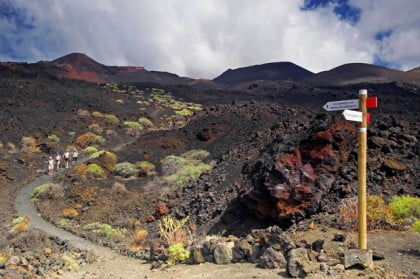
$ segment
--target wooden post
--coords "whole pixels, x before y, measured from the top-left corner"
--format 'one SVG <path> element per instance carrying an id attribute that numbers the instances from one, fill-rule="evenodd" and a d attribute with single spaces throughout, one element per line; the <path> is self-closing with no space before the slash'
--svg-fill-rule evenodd
<path id="1" fill-rule="evenodd" d="M 359 142 L 358 151 L 358 249 L 367 249 L 367 229 L 366 206 L 366 160 L 367 138 L 367 110 L 366 105 L 367 93 L 367 89 L 360 89 L 359 92 L 359 110 L 363 113 L 362 120 L 360 124 L 358 136 L 358 144 Z"/>

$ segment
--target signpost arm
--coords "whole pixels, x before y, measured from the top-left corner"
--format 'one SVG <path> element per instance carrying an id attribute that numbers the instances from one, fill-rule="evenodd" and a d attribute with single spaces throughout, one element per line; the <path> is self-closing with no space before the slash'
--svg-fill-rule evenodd
<path id="1" fill-rule="evenodd" d="M 367 90 L 362 88 L 359 92 L 359 110 L 363 113 L 358 135 L 358 144 L 359 142 L 358 151 L 358 243 L 359 249 L 367 249 L 367 229 L 366 206 L 366 160 L 367 138 L 367 106 L 366 108 Z"/>

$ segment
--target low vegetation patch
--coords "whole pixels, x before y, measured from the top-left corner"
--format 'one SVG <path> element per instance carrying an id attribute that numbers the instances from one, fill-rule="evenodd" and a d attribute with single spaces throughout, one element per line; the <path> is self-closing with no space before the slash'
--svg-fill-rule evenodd
<path id="1" fill-rule="evenodd" d="M 25 232 L 29 230 L 29 226 L 30 218 L 27 216 L 21 216 L 14 219 L 13 218 L 12 225 L 13 223 L 12 231 L 15 232 L 19 233 L 21 232 Z"/>
<path id="2" fill-rule="evenodd" d="M 145 117 L 140 117 L 138 121 L 140 125 L 144 128 L 150 128 L 154 126 L 152 121 Z"/>
<path id="3" fill-rule="evenodd" d="M 176 110 L 175 113 L 176 115 L 185 116 L 191 116 L 193 115 L 193 111 L 189 110 L 185 108 L 185 109 L 180 110 Z"/>
<path id="4" fill-rule="evenodd" d="M 135 164 L 139 171 L 141 175 L 149 176 L 150 175 L 154 173 L 156 168 L 154 164 L 150 162 L 146 161 L 140 161 Z"/>
<path id="5" fill-rule="evenodd" d="M 65 197 L 63 196 L 65 195 L 63 186 L 55 183 L 46 183 L 40 185 L 36 187 L 33 191 L 32 198 L 33 196 L 33 201 L 35 201 L 39 199 L 50 199 L 57 200 Z"/>
<path id="6" fill-rule="evenodd" d="M 79 175 L 84 176 L 87 174 L 87 170 L 88 168 L 86 164 L 81 164 L 74 166 L 74 168 L 75 172 Z"/>
<path id="7" fill-rule="evenodd" d="M 60 137 L 56 136 L 58 135 L 53 134 L 51 135 L 50 136 L 49 134 L 48 139 L 53 142 L 58 143 L 60 142 Z"/>
<path id="8" fill-rule="evenodd" d="M 133 164 L 128 162 L 124 162 L 116 164 L 114 170 L 113 169 L 114 174 L 125 177 L 136 176 L 137 176 L 139 171 L 138 171 L 137 167 Z"/>
<path id="9" fill-rule="evenodd" d="M 93 231 L 98 234 L 114 240 L 117 240 L 122 238 L 126 236 L 127 231 L 126 229 L 122 229 L 114 228 L 110 225 L 108 224 L 104 224 L 96 222 L 87 224 L 83 227 L 85 230 L 89 230 Z"/>
<path id="10" fill-rule="evenodd" d="M 420 206 L 420 197 L 404 196 L 394 196 L 389 203 L 386 203 L 381 196 L 373 195 L 368 195 L 367 200 L 367 224 L 369 230 L 385 228 L 390 226 L 400 228 L 404 225 L 410 225 L 414 231 L 419 232 Z M 352 198 L 344 201 L 340 207 L 340 214 L 343 224 L 345 224 L 352 229 L 357 229 L 357 198 Z"/>
<path id="11" fill-rule="evenodd" d="M 84 151 L 88 153 L 88 154 L 92 154 L 98 152 L 98 149 L 94 146 L 89 146 L 85 148 Z"/>
<path id="12" fill-rule="evenodd" d="M 186 224 L 190 217 L 188 216 L 180 220 L 175 218 L 170 215 L 167 215 L 162 217 L 162 218 L 158 223 L 158 227 L 161 237 L 165 238 L 169 244 L 182 243 L 187 244 L 187 229 Z"/>
<path id="13" fill-rule="evenodd" d="M 105 140 L 102 136 L 98 135 L 95 134 L 91 132 L 87 132 L 87 133 L 81 135 L 76 138 L 76 143 L 80 145 L 81 146 L 86 146 L 98 144 L 102 144 L 106 141 Z"/>
<path id="14" fill-rule="evenodd" d="M 24 152 L 31 153 L 39 153 L 40 151 L 39 147 L 37 147 L 37 142 L 35 138 L 31 136 L 25 137 L 24 135 L 21 140 L 22 144 L 22 149 Z"/>
<path id="15" fill-rule="evenodd" d="M 161 161 L 162 165 L 162 169 L 165 175 L 163 179 L 175 188 L 184 187 L 187 183 L 198 179 L 201 174 L 212 169 L 214 166 L 214 162 L 207 163 L 203 161 L 209 154 L 206 150 L 193 150 L 180 155 L 182 156 L 170 155 L 168 156 Z"/>
<path id="16" fill-rule="evenodd" d="M 104 114 L 104 118 L 108 121 L 113 124 L 118 124 L 120 121 L 118 117 L 112 114 Z"/>
<path id="17" fill-rule="evenodd" d="M 104 169 L 100 166 L 96 164 L 92 163 L 94 164 L 91 164 L 87 165 L 86 173 L 91 175 L 95 177 L 102 177 L 105 173 Z"/>
<path id="18" fill-rule="evenodd" d="M 137 122 L 133 121 L 125 121 L 124 124 L 124 126 L 134 129 L 138 130 L 142 130 L 143 127 Z"/>
<path id="19" fill-rule="evenodd" d="M 166 263 L 169 267 L 170 266 L 180 263 L 184 263 L 188 260 L 190 256 L 190 252 L 189 250 L 185 248 L 183 243 L 176 243 L 169 246 L 168 251 L 169 252 L 168 259 Z"/>

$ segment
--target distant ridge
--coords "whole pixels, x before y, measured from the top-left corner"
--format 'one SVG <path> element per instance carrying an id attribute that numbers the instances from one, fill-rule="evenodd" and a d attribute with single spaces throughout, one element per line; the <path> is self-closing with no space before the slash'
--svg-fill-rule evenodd
<path id="1" fill-rule="evenodd" d="M 289 62 L 275 62 L 273 63 L 269 63 L 234 69 L 229 69 L 213 80 L 215 82 L 219 83 L 232 85 L 250 81 L 255 80 L 280 80 L 299 81 L 303 79 L 313 75 L 313 73 L 293 63 Z"/>
<path id="2" fill-rule="evenodd" d="M 319 86 L 324 86 L 331 85 L 338 86 L 361 83 L 375 83 L 398 82 L 415 83 L 420 85 L 420 80 L 417 74 L 412 72 L 406 72 L 364 63 L 352 63 L 348 64 L 345 64 L 327 71 L 321 72 L 302 80 L 303 83 Z"/>

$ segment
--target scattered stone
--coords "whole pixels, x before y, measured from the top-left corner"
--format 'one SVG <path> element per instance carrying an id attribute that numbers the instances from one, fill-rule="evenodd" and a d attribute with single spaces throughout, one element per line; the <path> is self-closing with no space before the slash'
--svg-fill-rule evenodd
<path id="1" fill-rule="evenodd" d="M 322 272 L 326 272 L 328 269 L 328 265 L 326 263 L 322 262 L 321 264 L 320 262 L 320 266 L 319 270 Z"/>
<path id="2" fill-rule="evenodd" d="M 260 259 L 260 263 L 259 266 L 263 268 L 274 269 L 272 268 L 282 267 L 280 268 L 285 267 L 285 266 L 287 262 L 284 256 L 281 252 L 277 251 L 270 247 L 266 249 Z"/>
<path id="3" fill-rule="evenodd" d="M 307 251 L 305 248 L 296 248 L 298 249 L 294 249 L 290 250 L 288 257 L 287 270 L 290 276 L 294 277 L 295 278 L 302 278 L 308 275 L 311 271 L 311 263 L 310 263 Z"/>
<path id="4" fill-rule="evenodd" d="M 286 253 L 292 249 L 296 248 L 296 246 L 293 241 L 288 234 L 282 231 L 282 229 L 277 226 L 273 226 L 266 229 L 266 233 L 264 234 L 262 238 L 264 243 L 269 247 L 271 247 L 276 250 Z"/>
<path id="5" fill-rule="evenodd" d="M 333 241 L 342 242 L 344 242 L 346 240 L 346 236 L 342 234 L 335 234 L 333 238 Z"/>
<path id="6" fill-rule="evenodd" d="M 373 261 L 372 250 L 371 250 L 349 249 L 344 252 L 344 266 L 346 269 L 352 267 L 356 266 L 364 268 L 368 268 L 372 267 L 373 263 Z"/>
<path id="7" fill-rule="evenodd" d="M 384 158 L 384 167 L 389 168 L 387 169 L 401 171 L 406 169 L 407 167 L 406 165 L 400 162 L 393 158 L 388 156 Z"/>
<path id="8" fill-rule="evenodd" d="M 376 250 L 373 250 L 372 253 L 372 257 L 374 261 L 377 261 L 385 259 L 385 254 Z"/>
<path id="9" fill-rule="evenodd" d="M 206 262 L 205 261 L 205 260 L 202 252 L 200 247 L 194 247 L 193 250 L 193 257 L 194 263 L 198 264 Z"/>
<path id="10" fill-rule="evenodd" d="M 233 258 L 232 247 L 232 245 L 230 245 L 227 243 L 221 243 L 217 245 L 214 250 L 214 259 L 217 265 L 218 264 L 227 264 L 231 262 Z"/>
<path id="11" fill-rule="evenodd" d="M 253 263 L 257 263 L 259 260 L 263 252 L 261 246 L 261 244 L 257 243 L 252 246 L 252 250 L 251 254 L 249 258 L 249 261 Z"/>
<path id="12" fill-rule="evenodd" d="M 327 262 L 329 258 L 328 259 L 328 255 L 324 252 L 322 252 L 317 256 L 317 260 L 320 262 Z"/>
<path id="13" fill-rule="evenodd" d="M 78 262 L 72 257 L 68 255 L 63 255 L 64 266 L 68 272 L 69 271 L 74 272 L 79 270 L 80 267 Z"/>
<path id="14" fill-rule="evenodd" d="M 321 239 L 317 239 L 319 240 L 314 241 L 311 246 L 311 248 L 312 250 L 317 252 L 319 253 L 323 248 L 324 243 L 325 241 Z"/>
<path id="15" fill-rule="evenodd" d="M 334 266 L 334 269 L 338 271 L 342 271 L 341 272 L 345 271 L 345 266 L 342 264 L 338 264 Z"/>
<path id="16" fill-rule="evenodd" d="M 148 215 L 146 219 L 147 222 L 150 223 L 155 221 L 155 217 L 152 215 Z"/>
<path id="17" fill-rule="evenodd" d="M 381 137 L 374 136 L 369 139 L 370 143 L 373 143 L 371 144 L 377 147 L 381 147 L 387 143 L 386 139 L 385 139 Z"/>

